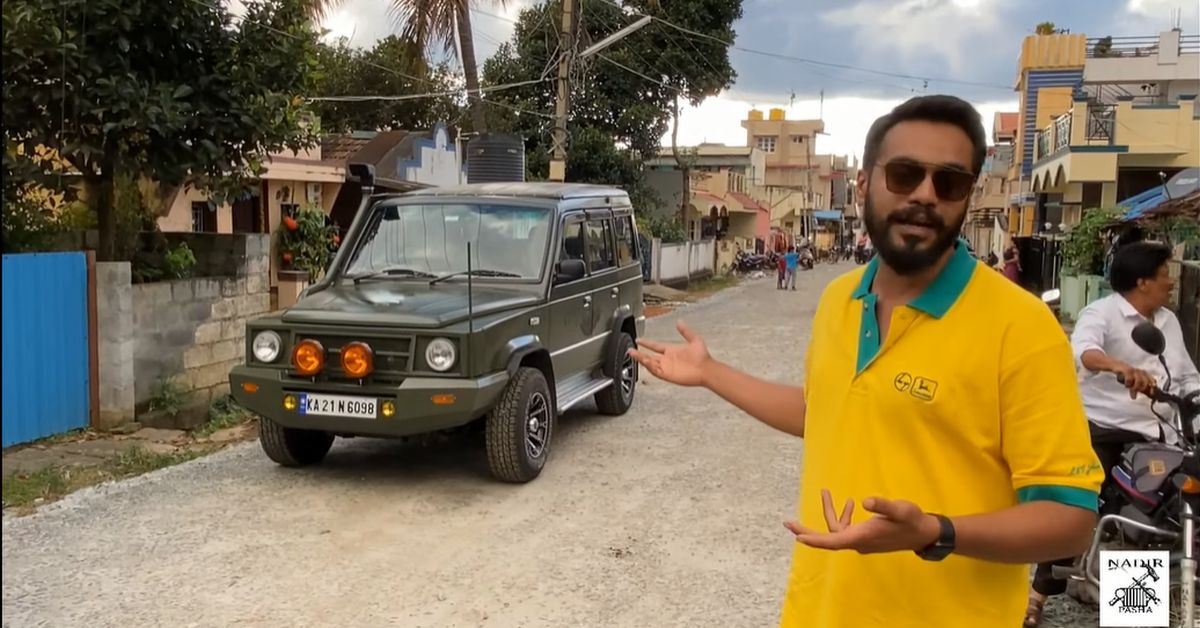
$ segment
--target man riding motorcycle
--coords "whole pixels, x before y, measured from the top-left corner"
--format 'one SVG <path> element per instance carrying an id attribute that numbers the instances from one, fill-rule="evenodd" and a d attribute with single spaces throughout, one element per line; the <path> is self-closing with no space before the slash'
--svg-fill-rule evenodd
<path id="1" fill-rule="evenodd" d="M 1101 515 L 1107 514 L 1119 505 L 1111 497 L 1117 489 L 1113 484 L 1112 470 L 1119 462 L 1126 447 L 1132 443 L 1162 440 L 1174 443 L 1175 434 L 1162 428 L 1145 394 L 1168 383 L 1166 372 L 1156 357 L 1146 353 L 1131 340 L 1131 331 L 1141 321 L 1150 320 L 1162 331 L 1168 342 L 1164 357 L 1175 379 L 1172 390 L 1186 393 L 1200 388 L 1200 374 L 1187 354 L 1179 321 L 1167 306 L 1173 285 L 1168 266 L 1172 251 L 1161 243 L 1139 242 L 1120 248 L 1113 257 L 1109 280 L 1115 293 L 1091 303 L 1080 314 L 1071 339 L 1077 362 L 1080 390 L 1089 422 L 1092 445 L 1103 468 L 1105 480 L 1101 490 Z M 1067 581 L 1052 577 L 1053 565 L 1072 565 L 1074 558 L 1038 564 L 1034 577 L 1024 627 L 1035 628 L 1040 624 L 1043 607 L 1047 597 L 1065 592 Z"/>

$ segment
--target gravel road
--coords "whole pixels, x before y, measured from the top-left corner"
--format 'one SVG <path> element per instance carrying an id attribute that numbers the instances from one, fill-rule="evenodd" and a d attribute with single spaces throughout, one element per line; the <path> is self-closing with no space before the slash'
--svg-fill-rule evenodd
<path id="1" fill-rule="evenodd" d="M 426 447 L 360 439 L 339 440 L 323 467 L 291 471 L 271 464 L 253 443 L 127 481 L 81 491 L 30 516 L 3 518 L 3 627 L 85 627 L 366 626 L 439 627 L 774 627 L 793 541 L 780 524 L 795 511 L 801 441 L 772 431 L 699 390 L 673 388 L 647 377 L 630 414 L 610 419 L 587 407 L 563 417 L 551 462 L 538 481 L 522 486 L 499 485 L 487 476 L 479 442 L 468 436 Z M 800 275 L 797 292 L 776 292 L 773 279 L 753 281 L 648 323 L 651 336 L 672 338 L 675 316 L 682 315 L 708 338 L 712 352 L 729 362 L 770 378 L 798 381 L 815 301 L 824 282 L 851 266 L 823 266 Z M 1096 626 L 1096 617 L 1066 600 L 1047 609 L 1051 628 Z"/>

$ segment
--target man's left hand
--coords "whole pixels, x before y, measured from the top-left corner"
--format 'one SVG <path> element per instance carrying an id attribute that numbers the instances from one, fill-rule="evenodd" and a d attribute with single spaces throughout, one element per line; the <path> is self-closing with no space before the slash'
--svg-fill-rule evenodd
<path id="1" fill-rule="evenodd" d="M 903 551 L 916 551 L 926 548 L 935 541 L 940 533 L 940 525 L 936 518 L 925 513 L 915 503 L 899 500 L 889 500 L 877 497 L 867 498 L 862 503 L 863 508 L 876 516 L 859 523 L 849 524 L 848 517 L 839 517 L 833 512 L 832 499 L 827 491 L 823 491 L 825 517 L 829 533 L 821 533 L 804 527 L 793 521 L 785 522 L 785 526 L 796 535 L 796 541 L 815 548 L 837 550 L 854 550 L 863 554 Z M 847 510 L 853 508 L 848 503 Z"/>

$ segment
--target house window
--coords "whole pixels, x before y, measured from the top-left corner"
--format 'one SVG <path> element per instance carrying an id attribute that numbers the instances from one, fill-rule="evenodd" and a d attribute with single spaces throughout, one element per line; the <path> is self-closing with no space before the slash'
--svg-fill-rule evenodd
<path id="1" fill-rule="evenodd" d="M 791 142 L 794 144 L 800 144 L 804 143 L 806 139 L 806 135 L 791 135 Z"/>
<path id="2" fill-rule="evenodd" d="M 200 233 L 217 233 L 216 207 L 210 201 L 196 201 L 192 203 L 192 231 Z"/>
<path id="3" fill-rule="evenodd" d="M 777 136 L 758 136 L 756 139 L 756 147 L 766 153 L 776 153 L 776 146 Z"/>

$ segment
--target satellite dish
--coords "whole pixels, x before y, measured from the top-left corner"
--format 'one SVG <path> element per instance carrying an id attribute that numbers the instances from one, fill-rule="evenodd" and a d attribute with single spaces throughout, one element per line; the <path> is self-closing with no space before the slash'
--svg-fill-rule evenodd
<path id="1" fill-rule="evenodd" d="M 1185 197 L 1200 190 L 1200 168 L 1187 168 L 1178 173 L 1166 182 L 1166 190 L 1167 196 L 1171 199 L 1177 199 Z"/>

